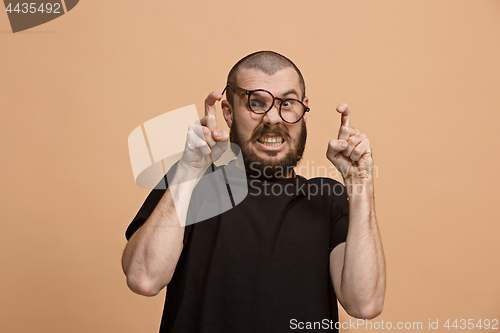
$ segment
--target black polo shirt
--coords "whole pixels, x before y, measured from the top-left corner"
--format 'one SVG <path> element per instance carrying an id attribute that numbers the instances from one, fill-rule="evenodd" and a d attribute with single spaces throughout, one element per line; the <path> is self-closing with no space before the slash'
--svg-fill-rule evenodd
<path id="1" fill-rule="evenodd" d="M 232 200 L 233 207 L 223 213 L 199 222 L 205 201 L 211 199 L 197 194 L 196 186 L 188 213 L 184 239 L 184 247 L 172 279 L 168 285 L 160 332 L 205 332 L 209 333 L 224 332 L 252 333 L 297 331 L 297 323 L 315 323 L 317 330 L 306 331 L 336 332 L 331 323 L 338 321 L 337 302 L 329 271 L 329 256 L 334 247 L 346 240 L 348 228 L 348 201 L 344 186 L 331 178 L 315 178 L 307 180 L 294 174 L 292 178 L 273 181 L 249 178 L 245 183 L 247 195 L 239 200 Z M 147 220 L 164 193 L 166 189 L 153 189 L 126 232 L 127 240 Z M 223 168 L 226 183 L 233 185 L 233 191 L 227 186 L 230 197 L 235 191 L 231 178 L 237 169 L 232 161 Z M 208 173 L 219 170 L 209 168 Z"/>

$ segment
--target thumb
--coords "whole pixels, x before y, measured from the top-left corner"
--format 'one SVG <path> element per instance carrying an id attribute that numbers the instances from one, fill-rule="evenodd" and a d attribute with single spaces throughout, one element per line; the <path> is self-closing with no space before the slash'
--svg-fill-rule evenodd
<path id="1" fill-rule="evenodd" d="M 348 148 L 348 144 L 346 140 L 332 140 L 329 142 L 329 146 L 328 149 L 330 153 L 336 154 L 341 152 Z"/>
<path id="2" fill-rule="evenodd" d="M 212 131 L 212 135 L 215 140 L 215 141 L 222 142 L 229 141 L 229 133 L 223 130 L 216 129 Z"/>

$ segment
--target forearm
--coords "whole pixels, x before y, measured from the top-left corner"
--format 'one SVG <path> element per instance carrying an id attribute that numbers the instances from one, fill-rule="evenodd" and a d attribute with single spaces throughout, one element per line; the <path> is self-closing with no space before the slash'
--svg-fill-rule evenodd
<path id="1" fill-rule="evenodd" d="M 202 177 L 202 172 L 194 172 L 179 165 L 169 187 L 147 221 L 130 239 L 124 251 L 122 259 L 122 266 L 127 279 L 127 283 L 130 289 L 139 294 L 147 296 L 153 296 L 166 286 L 171 279 L 182 250 L 187 211 L 192 193 L 198 181 Z"/>
<path id="2" fill-rule="evenodd" d="M 346 182 L 349 198 L 349 228 L 345 248 L 344 266 L 342 272 L 340 289 L 343 298 L 347 304 L 343 305 L 350 309 L 354 316 L 372 318 L 378 315 L 382 310 L 385 292 L 385 260 L 374 208 L 373 179 L 371 177 L 360 180 Z"/>

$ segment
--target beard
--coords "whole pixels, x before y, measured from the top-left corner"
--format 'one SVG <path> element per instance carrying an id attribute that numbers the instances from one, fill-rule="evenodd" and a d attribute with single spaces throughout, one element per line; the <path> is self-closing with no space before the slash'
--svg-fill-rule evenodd
<path id="1" fill-rule="evenodd" d="M 304 121 L 302 119 L 301 130 L 294 143 L 286 128 L 282 125 L 278 125 L 272 129 L 267 125 L 263 123 L 256 128 L 249 140 L 244 140 L 239 131 L 234 118 L 230 130 L 230 142 L 236 145 L 230 145 L 233 152 L 237 155 L 239 154 L 238 147 L 241 152 L 244 162 L 247 175 L 252 178 L 261 178 L 274 180 L 286 178 L 302 158 L 305 148 L 307 136 L 307 129 Z M 251 142 L 255 142 L 257 139 L 266 134 L 274 134 L 283 137 L 290 146 L 289 152 L 283 158 L 277 158 L 278 152 L 274 151 L 270 151 L 264 152 L 270 157 L 264 160 L 258 156 L 250 145 Z"/>

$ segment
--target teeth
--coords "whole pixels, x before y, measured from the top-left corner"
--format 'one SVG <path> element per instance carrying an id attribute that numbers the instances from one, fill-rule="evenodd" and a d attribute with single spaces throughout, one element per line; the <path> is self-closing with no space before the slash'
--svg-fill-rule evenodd
<path id="1" fill-rule="evenodd" d="M 282 144 L 283 142 L 283 138 L 279 137 L 261 137 L 258 141 L 266 145 L 274 146 L 278 146 Z"/>

